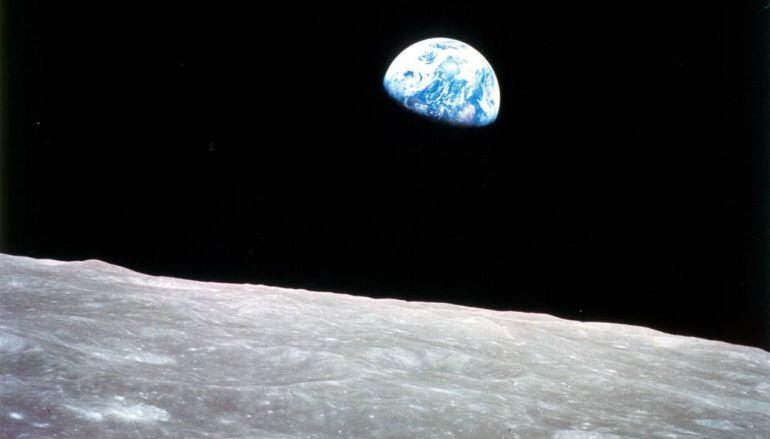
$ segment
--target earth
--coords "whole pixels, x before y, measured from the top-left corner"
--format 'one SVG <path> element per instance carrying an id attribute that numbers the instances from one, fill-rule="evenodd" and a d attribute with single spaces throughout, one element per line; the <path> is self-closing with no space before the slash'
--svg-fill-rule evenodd
<path id="1" fill-rule="evenodd" d="M 491 124 L 497 117 L 500 105 L 499 85 L 493 69 L 483 55 L 472 47 L 460 41 L 448 38 L 430 38 L 411 45 L 398 55 L 387 70 L 383 83 L 389 95 L 406 108 L 426 117 L 455 125 L 468 126 L 483 126 Z"/>

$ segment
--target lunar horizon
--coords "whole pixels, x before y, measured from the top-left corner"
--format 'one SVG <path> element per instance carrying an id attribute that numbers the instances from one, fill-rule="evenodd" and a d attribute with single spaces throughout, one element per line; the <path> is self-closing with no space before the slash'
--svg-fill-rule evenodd
<path id="1" fill-rule="evenodd" d="M 495 311 L 449 304 L 382 299 L 263 286 L 203 282 L 146 275 L 99 261 L 61 262 L 0 254 L 0 375 L 0 437 L 109 437 L 113 438 L 176 437 L 362 438 L 443 437 L 478 438 L 596 438 L 689 436 L 759 438 L 770 436 L 770 354 L 760 349 L 669 334 L 642 327 L 608 323 L 570 321 L 543 314 Z"/>

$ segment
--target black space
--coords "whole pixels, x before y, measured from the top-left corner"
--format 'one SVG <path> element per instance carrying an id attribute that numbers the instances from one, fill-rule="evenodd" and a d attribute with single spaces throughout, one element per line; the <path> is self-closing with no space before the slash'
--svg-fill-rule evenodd
<path id="1" fill-rule="evenodd" d="M 768 330 L 766 199 L 767 41 L 768 9 L 760 2 L 646 2 L 598 7 L 576 2 L 513 2 L 493 8 L 486 2 L 403 3 L 374 6 L 240 5 L 151 2 L 77 4 L 26 0 L 6 4 L 7 50 L 4 171 L 4 253 L 69 260 L 96 258 L 144 272 L 204 280 L 257 283 L 414 300 L 442 301 L 499 309 L 550 313 L 567 318 L 639 324 L 666 331 L 770 348 Z M 496 124 L 482 129 L 461 129 L 433 123 L 402 110 L 384 92 L 381 79 L 391 60 L 407 45 L 432 36 L 448 36 L 470 43 L 491 61 L 502 87 L 502 108 Z"/>

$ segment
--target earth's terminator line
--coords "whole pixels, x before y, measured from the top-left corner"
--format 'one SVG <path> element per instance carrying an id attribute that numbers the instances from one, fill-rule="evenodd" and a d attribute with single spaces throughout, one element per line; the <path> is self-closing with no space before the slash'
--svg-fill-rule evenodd
<path id="1" fill-rule="evenodd" d="M 467 126 L 483 126 L 491 124 L 497 117 L 500 106 L 500 91 L 498 81 L 494 71 L 482 54 L 468 44 L 449 38 L 431 38 L 411 45 L 398 55 L 387 70 L 383 82 L 385 88 L 390 96 L 406 108 L 424 116 L 454 125 Z"/>

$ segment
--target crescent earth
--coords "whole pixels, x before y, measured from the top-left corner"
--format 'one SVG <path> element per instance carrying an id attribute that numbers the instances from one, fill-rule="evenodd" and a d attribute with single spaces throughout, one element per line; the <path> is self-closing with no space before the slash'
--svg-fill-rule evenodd
<path id="1" fill-rule="evenodd" d="M 499 85 L 494 71 L 483 55 L 471 46 L 460 41 L 448 38 L 432 38 L 415 43 L 404 50 L 393 61 L 385 74 L 383 85 L 390 96 L 404 107 L 426 117 L 454 125 L 467 126 L 487 126 L 496 120 L 500 106 L 500 94 Z"/>

